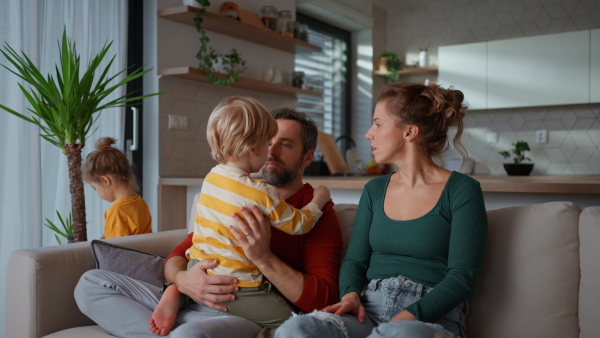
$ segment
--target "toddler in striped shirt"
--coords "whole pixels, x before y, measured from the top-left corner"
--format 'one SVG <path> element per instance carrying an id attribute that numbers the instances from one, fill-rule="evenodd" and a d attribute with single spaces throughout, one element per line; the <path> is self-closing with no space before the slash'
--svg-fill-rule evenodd
<path id="1" fill-rule="evenodd" d="M 229 225 L 234 224 L 233 216 L 242 207 L 256 205 L 269 220 L 272 226 L 291 235 L 301 235 L 310 231 L 321 216 L 323 206 L 331 200 L 329 190 L 322 186 L 315 189 L 313 200 L 301 209 L 296 209 L 278 197 L 266 183 L 250 177 L 250 173 L 257 172 L 262 168 L 268 157 L 270 140 L 277 134 L 277 123 L 267 109 L 256 100 L 246 97 L 234 96 L 223 100 L 213 111 L 208 121 L 207 136 L 213 158 L 219 162 L 204 179 L 197 206 L 193 244 L 186 252 L 189 261 L 188 269 L 200 261 L 208 259 L 217 259 L 220 265 L 207 270 L 207 274 L 236 277 L 238 289 L 235 300 L 227 303 L 228 313 L 251 320 L 264 328 L 275 329 L 291 316 L 292 309 L 263 276 L 259 269 L 248 259 L 232 231 L 238 231 L 237 235 L 252 236 L 251 232 L 242 233 L 237 229 L 230 230 Z M 178 293 L 177 286 L 173 284 L 166 288 L 150 322 L 151 331 L 163 336 L 169 333 L 174 324 L 177 312 L 189 301 Z"/>

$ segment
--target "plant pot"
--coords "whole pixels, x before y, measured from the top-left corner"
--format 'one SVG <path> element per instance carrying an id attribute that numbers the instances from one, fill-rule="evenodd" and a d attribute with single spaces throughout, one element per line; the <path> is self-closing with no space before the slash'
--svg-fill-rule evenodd
<path id="1" fill-rule="evenodd" d="M 534 165 L 535 164 L 529 163 L 522 163 L 518 164 L 510 163 L 509 164 L 505 163 L 506 164 L 503 164 L 505 170 L 509 176 L 529 176 L 533 169 Z"/>
<path id="2" fill-rule="evenodd" d="M 387 63 L 388 57 L 380 57 L 379 59 L 379 63 L 378 67 L 380 71 L 388 72 L 387 71 Z"/>
<path id="3" fill-rule="evenodd" d="M 200 4 L 195 0 L 183 0 L 183 5 L 199 8 L 200 8 Z"/>

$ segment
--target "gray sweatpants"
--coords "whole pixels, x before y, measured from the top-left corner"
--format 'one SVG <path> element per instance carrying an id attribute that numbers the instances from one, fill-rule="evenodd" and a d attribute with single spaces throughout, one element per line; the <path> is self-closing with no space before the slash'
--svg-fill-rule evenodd
<path id="1" fill-rule="evenodd" d="M 158 338 L 149 329 L 149 323 L 152 313 L 160 298 L 160 288 L 124 275 L 103 270 L 90 270 L 82 275 L 75 289 L 74 296 L 81 311 L 108 332 L 116 336 L 130 338 L 145 337 Z M 250 337 L 254 338 L 261 330 L 260 326 L 246 319 L 215 310 L 200 304 L 193 303 L 178 313 L 174 329 L 169 336 L 173 338 L 208 337 Z"/>

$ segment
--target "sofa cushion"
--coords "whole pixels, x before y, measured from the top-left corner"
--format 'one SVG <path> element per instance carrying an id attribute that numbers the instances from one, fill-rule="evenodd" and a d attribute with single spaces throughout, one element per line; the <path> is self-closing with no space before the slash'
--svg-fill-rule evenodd
<path id="1" fill-rule="evenodd" d="M 346 253 L 349 242 L 354 220 L 356 214 L 357 208 L 357 204 L 345 204 L 335 204 L 333 208 L 336 212 L 342 233 L 343 244 L 342 251 L 342 258 L 344 258 Z"/>
<path id="2" fill-rule="evenodd" d="M 165 282 L 164 273 L 165 257 L 154 255 L 144 252 L 94 239 L 91 244 L 95 259 L 97 268 L 106 270 L 126 275 L 138 280 L 144 281 L 156 286 L 162 286 Z"/>
<path id="3" fill-rule="evenodd" d="M 97 325 L 87 326 L 72 328 L 51 334 L 43 337 L 44 338 L 83 338 L 81 337 L 90 338 L 109 338 L 114 336 L 110 334 Z"/>
<path id="4" fill-rule="evenodd" d="M 584 208 L 580 216 L 579 228 L 580 250 L 580 263 L 581 271 L 579 301 L 579 314 L 580 338 L 589 338 L 596 337 L 600 331 L 600 292 L 598 292 L 598 286 L 600 286 L 600 270 L 597 268 L 600 261 L 600 239 L 600 206 Z"/>
<path id="5" fill-rule="evenodd" d="M 472 337 L 578 337 L 579 249 L 578 223 L 581 210 L 577 205 L 569 202 L 552 202 L 536 205 L 520 206 L 488 211 L 489 227 L 488 245 L 482 269 L 474 295 L 469 301 L 470 311 L 467 321 L 468 335 Z"/>

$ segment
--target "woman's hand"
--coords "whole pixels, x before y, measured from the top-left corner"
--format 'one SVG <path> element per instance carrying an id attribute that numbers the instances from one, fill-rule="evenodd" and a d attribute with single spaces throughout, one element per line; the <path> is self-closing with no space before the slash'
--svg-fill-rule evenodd
<path id="1" fill-rule="evenodd" d="M 250 209 L 243 207 L 239 209 L 244 217 L 245 221 L 236 213 L 232 216 L 236 224 L 238 231 L 233 226 L 229 226 L 229 230 L 242 246 L 246 257 L 256 265 L 260 265 L 261 261 L 269 261 L 273 255 L 270 249 L 271 227 L 270 223 L 267 217 L 262 214 L 258 207 L 253 205 Z"/>
<path id="2" fill-rule="evenodd" d="M 347 313 L 351 313 L 357 316 L 357 318 L 360 323 L 364 322 L 365 315 L 365 311 L 364 307 L 361 302 L 358 293 L 353 292 L 343 296 L 341 302 L 331 305 L 322 309 L 321 311 L 335 314 L 336 315 L 341 315 Z"/>
<path id="3" fill-rule="evenodd" d="M 390 322 L 396 321 L 409 320 L 415 321 L 417 318 L 409 312 L 405 310 L 403 310 L 391 319 Z"/>

